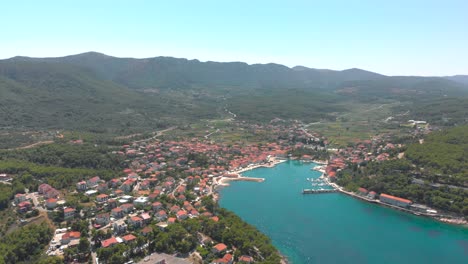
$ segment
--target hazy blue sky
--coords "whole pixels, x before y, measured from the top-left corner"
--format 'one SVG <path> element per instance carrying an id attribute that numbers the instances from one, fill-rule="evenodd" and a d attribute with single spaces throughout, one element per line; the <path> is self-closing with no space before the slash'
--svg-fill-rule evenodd
<path id="1" fill-rule="evenodd" d="M 276 62 L 290 66 L 301 65 L 317 68 L 342 69 L 356 67 L 391 75 L 441 75 L 468 74 L 468 0 L 451 1 L 407 0 L 312 1 L 276 0 L 188 1 L 169 0 L 161 1 L 117 1 L 89 0 L 72 1 L 0 0 L 0 59 L 18 55 L 31 56 L 61 56 L 90 51 L 96 51 L 115 56 L 138 57 L 170 56 L 219 61 L 244 61 L 250 63 Z"/>

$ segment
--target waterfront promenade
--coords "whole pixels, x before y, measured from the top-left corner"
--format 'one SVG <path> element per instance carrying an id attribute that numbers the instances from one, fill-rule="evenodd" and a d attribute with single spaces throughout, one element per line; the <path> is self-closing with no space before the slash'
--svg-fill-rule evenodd
<path id="1" fill-rule="evenodd" d="M 428 217 L 436 220 L 442 222 L 451 224 L 462 225 L 468 225 L 468 221 L 458 218 L 454 218 L 448 215 L 432 213 L 416 212 L 416 211 L 393 205 L 386 203 L 384 203 L 377 199 L 372 199 L 368 197 L 344 190 L 344 188 L 340 186 L 335 183 L 330 182 L 327 177 L 323 177 L 325 182 L 336 190 L 342 193 L 364 201 L 377 204 L 384 206 L 401 211 L 409 213 L 420 216 Z"/>

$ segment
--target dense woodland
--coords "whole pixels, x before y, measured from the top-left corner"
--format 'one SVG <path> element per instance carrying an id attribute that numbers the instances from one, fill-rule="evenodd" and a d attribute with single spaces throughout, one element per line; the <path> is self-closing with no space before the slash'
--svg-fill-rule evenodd
<path id="1" fill-rule="evenodd" d="M 364 166 L 353 165 L 338 173 L 338 183 L 351 190 L 363 187 L 378 193 L 385 193 L 409 199 L 438 209 L 468 216 L 468 190 L 466 189 L 468 181 L 467 175 L 468 139 L 468 126 L 461 126 L 452 129 L 431 134 L 425 140 L 423 144 L 416 143 L 409 146 L 405 153 L 407 158 L 380 162 L 372 162 Z M 415 184 L 414 179 L 423 180 L 425 184 Z"/>
<path id="2" fill-rule="evenodd" d="M 48 225 L 44 223 L 37 225 L 30 225 L 19 229 L 5 236 L 0 238 L 0 263 L 12 264 L 17 263 L 26 263 L 37 262 L 40 256 L 52 237 L 52 231 Z M 47 261 L 42 263 L 48 263 Z"/>
<path id="3" fill-rule="evenodd" d="M 111 153 L 112 149 L 105 145 L 96 146 L 92 144 L 71 144 L 64 143 L 60 144 L 51 144 L 28 149 L 9 151 L 0 151 L 0 160 L 21 160 L 42 165 L 69 168 L 107 169 L 114 170 L 119 170 L 123 168 L 123 157 Z"/>
<path id="4" fill-rule="evenodd" d="M 407 158 L 419 167 L 424 169 L 422 173 L 427 178 L 432 181 L 468 187 L 468 126 L 460 126 L 449 130 L 431 134 L 425 139 L 424 144 L 414 144 L 410 145 L 405 153 Z"/>

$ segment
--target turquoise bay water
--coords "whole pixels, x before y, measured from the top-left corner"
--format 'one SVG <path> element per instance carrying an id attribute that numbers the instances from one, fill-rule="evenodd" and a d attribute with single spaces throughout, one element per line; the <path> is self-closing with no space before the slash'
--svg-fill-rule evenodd
<path id="1" fill-rule="evenodd" d="M 221 192 L 220 205 L 232 211 L 270 237 L 277 248 L 294 264 L 307 263 L 452 263 L 468 263 L 468 229 L 441 223 L 361 201 L 340 193 L 303 195 L 300 191 L 304 188 L 313 188 L 306 178 L 318 178 L 321 173 L 310 170 L 315 164 L 289 161 L 272 168 L 261 168 L 243 173 L 244 176 L 261 177 L 266 179 L 263 183 L 249 182 L 230 182 L 231 186 L 224 188 Z"/>

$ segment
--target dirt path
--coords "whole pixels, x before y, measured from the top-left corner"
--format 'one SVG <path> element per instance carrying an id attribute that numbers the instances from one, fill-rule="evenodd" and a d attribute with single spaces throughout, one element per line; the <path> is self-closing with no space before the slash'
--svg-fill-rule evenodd
<path id="1" fill-rule="evenodd" d="M 133 134 L 125 136 L 119 136 L 114 138 L 114 139 L 119 140 L 123 139 L 127 139 L 142 135 L 142 133 L 135 133 L 137 134 Z"/>
<path id="2" fill-rule="evenodd" d="M 49 140 L 47 141 L 41 141 L 25 146 L 15 148 L 7 149 L 8 150 L 14 150 L 27 149 L 35 147 L 41 145 L 51 144 L 55 142 L 53 140 Z"/>
<path id="3" fill-rule="evenodd" d="M 155 139 L 155 138 L 160 136 L 162 135 L 166 132 L 173 130 L 177 128 L 177 126 L 172 126 L 174 127 L 170 127 L 164 130 L 161 130 L 153 133 L 153 134 L 156 133 L 156 135 L 152 136 L 152 137 L 140 140 L 135 141 L 135 143 L 148 141 L 151 140 Z"/>

